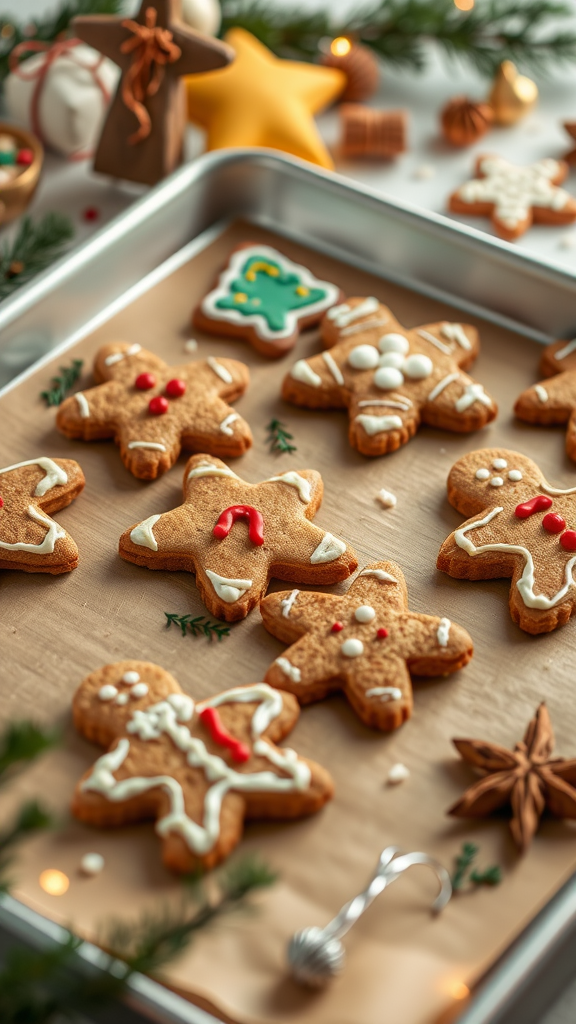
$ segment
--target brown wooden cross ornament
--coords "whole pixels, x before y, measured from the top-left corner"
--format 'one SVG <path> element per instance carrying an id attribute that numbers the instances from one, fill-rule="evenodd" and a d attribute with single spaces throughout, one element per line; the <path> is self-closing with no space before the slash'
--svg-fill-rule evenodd
<path id="1" fill-rule="evenodd" d="M 121 68 L 122 76 L 103 128 L 94 161 L 94 170 L 113 176 L 153 185 L 173 171 L 182 160 L 183 136 L 186 118 L 183 76 L 222 68 L 233 60 L 234 54 L 230 47 L 219 41 L 188 28 L 180 19 L 181 0 L 142 0 L 141 7 L 133 19 L 101 15 L 76 17 L 72 22 L 77 36 L 116 63 Z"/>

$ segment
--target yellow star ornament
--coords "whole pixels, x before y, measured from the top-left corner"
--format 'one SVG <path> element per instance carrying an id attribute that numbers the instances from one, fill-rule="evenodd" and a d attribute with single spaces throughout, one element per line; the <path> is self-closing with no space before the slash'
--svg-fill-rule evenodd
<path id="1" fill-rule="evenodd" d="M 346 86 L 346 76 L 339 70 L 306 63 L 278 59 L 251 34 L 240 28 L 232 28 L 224 39 L 235 50 L 235 60 L 225 69 L 186 77 L 189 120 L 207 129 L 207 150 L 236 147 L 268 147 L 284 151 L 329 169 L 333 168 L 333 162 L 314 122 L 313 115 L 333 102 Z"/>

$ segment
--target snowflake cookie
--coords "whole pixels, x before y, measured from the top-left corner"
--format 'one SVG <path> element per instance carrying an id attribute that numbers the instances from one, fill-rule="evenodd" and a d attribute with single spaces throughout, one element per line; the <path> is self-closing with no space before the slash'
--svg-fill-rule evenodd
<path id="1" fill-rule="evenodd" d="M 293 818 L 317 812 L 333 795 L 333 781 L 321 766 L 277 745 L 293 728 L 299 716 L 298 702 L 289 694 L 283 694 L 263 683 L 234 687 L 198 703 L 182 692 L 174 677 L 157 665 L 138 661 L 125 661 L 108 665 L 86 677 L 73 698 L 74 723 L 80 734 L 108 749 L 86 773 L 76 788 L 71 809 L 77 819 L 95 826 L 120 826 L 134 821 L 156 818 L 156 831 L 163 841 L 163 861 L 167 868 L 186 873 L 218 864 L 232 851 L 241 838 L 245 818 Z"/>
<path id="2" fill-rule="evenodd" d="M 78 550 L 75 543 L 65 530 L 50 518 L 52 514 L 69 505 L 84 489 L 85 479 L 80 466 L 73 460 L 39 457 L 0 469 L 0 569 L 16 569 L 32 572 L 43 572 L 57 575 L 76 568 L 78 561 Z"/>
<path id="3" fill-rule="evenodd" d="M 335 583 L 348 577 L 358 565 L 355 554 L 344 542 L 310 522 L 321 504 L 323 489 L 321 474 L 312 470 L 292 470 L 256 484 L 246 483 L 220 460 L 198 454 L 188 461 L 184 474 L 184 503 L 177 508 L 164 514 L 153 515 L 126 531 L 120 539 L 120 554 L 124 559 L 149 568 L 184 570 L 196 573 L 196 582 L 204 603 L 214 616 L 231 622 L 244 618 L 263 596 L 272 577 L 304 583 Z"/>
<path id="4" fill-rule="evenodd" d="M 59 408 L 56 421 L 58 429 L 69 438 L 87 440 L 114 438 L 120 447 L 120 454 L 125 466 L 139 479 L 154 479 L 174 465 L 182 449 L 207 451 L 217 455 L 240 456 L 252 445 L 250 426 L 227 404 L 244 394 L 249 382 L 249 370 L 244 364 L 235 360 L 211 357 L 173 367 L 138 344 L 112 343 L 100 348 L 94 360 L 94 374 L 99 386 L 75 394 L 66 399 Z"/>
<path id="5" fill-rule="evenodd" d="M 564 490 L 551 486 L 531 459 L 516 452 L 503 449 L 485 449 L 469 453 L 453 466 L 448 479 L 448 497 L 451 504 L 464 515 L 472 517 L 445 541 L 438 556 L 437 567 L 455 578 L 475 580 L 511 577 L 510 610 L 513 620 L 525 631 L 532 634 L 549 632 L 568 621 L 576 607 L 576 587 L 573 574 L 576 563 L 576 487 Z"/>
<path id="6" fill-rule="evenodd" d="M 209 292 L 193 312 L 192 322 L 194 327 L 213 334 L 246 338 L 258 352 L 270 358 L 278 358 L 293 347 L 300 331 L 317 323 L 325 311 L 339 301 L 341 293 L 337 286 L 317 279 L 304 267 L 295 263 L 270 246 L 256 243 L 247 243 L 234 250 L 214 289 Z"/>
<path id="7" fill-rule="evenodd" d="M 407 587 L 402 571 L 395 563 L 382 561 L 369 565 L 360 572 L 344 596 L 296 590 L 270 594 L 261 602 L 260 609 L 266 630 L 291 646 L 274 662 L 265 675 L 265 682 L 296 695 L 302 704 L 320 700 L 336 690 L 342 690 L 359 717 L 366 725 L 383 730 L 393 730 L 411 717 L 413 705 L 411 673 L 421 676 L 447 675 L 465 666 L 473 654 L 473 643 L 467 632 L 449 619 L 411 612 L 408 607 Z"/>
<path id="8" fill-rule="evenodd" d="M 546 158 L 527 166 L 517 166 L 496 155 L 485 155 L 476 158 L 475 179 L 465 183 L 449 197 L 449 210 L 454 213 L 490 217 L 496 232 L 506 240 L 513 240 L 519 237 L 534 223 L 562 226 L 576 220 L 576 199 L 565 190 L 557 187 L 566 177 L 569 168 L 565 161 Z"/>
<path id="9" fill-rule="evenodd" d="M 541 360 L 540 369 L 543 375 L 549 379 L 543 380 L 524 391 L 517 400 L 514 409 L 518 418 L 526 422 L 546 426 L 567 424 L 566 443 L 566 450 L 569 457 L 576 461 L 576 339 L 555 342 L 546 347 Z"/>
<path id="10" fill-rule="evenodd" d="M 282 395 L 286 400 L 311 409 L 347 408 L 350 420 L 349 441 L 363 454 L 373 456 L 385 454 L 402 446 L 413 436 L 421 423 L 458 432 L 470 432 L 482 427 L 495 418 L 498 407 L 481 385 L 463 371 L 473 363 L 479 352 L 478 332 L 473 326 L 441 321 L 411 329 L 404 328 L 394 317 L 390 309 L 373 297 L 347 299 L 345 303 L 329 310 L 323 318 L 321 332 L 326 351 L 314 357 L 297 361 L 283 382 Z"/>

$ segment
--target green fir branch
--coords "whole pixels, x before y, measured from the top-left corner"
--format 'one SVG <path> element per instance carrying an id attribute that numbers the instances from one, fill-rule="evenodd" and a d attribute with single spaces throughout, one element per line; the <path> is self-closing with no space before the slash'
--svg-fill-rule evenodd
<path id="1" fill-rule="evenodd" d="M 502 873 L 499 865 L 493 865 L 482 871 L 471 869 L 479 851 L 479 847 L 469 842 L 463 842 L 461 853 L 455 857 L 455 869 L 451 879 L 453 891 L 457 892 L 469 885 L 498 885 L 502 880 Z"/>
<path id="2" fill-rule="evenodd" d="M 290 454 L 297 451 L 297 447 L 290 443 L 293 439 L 293 435 L 286 430 L 284 424 L 280 421 L 276 419 L 272 419 L 266 428 L 267 432 L 267 441 L 271 452 L 284 453 Z"/>
<path id="3" fill-rule="evenodd" d="M 59 406 L 65 397 L 68 391 L 72 388 L 79 378 L 83 367 L 83 360 L 74 359 L 70 367 L 60 367 L 60 375 L 51 378 L 51 388 L 41 392 L 41 398 L 43 398 L 48 406 Z"/>
<path id="4" fill-rule="evenodd" d="M 475 869 L 470 873 L 469 880 L 476 885 L 488 885 L 492 886 L 500 884 L 502 880 L 502 873 L 501 868 L 497 865 L 493 865 L 481 872 Z"/>
<path id="5" fill-rule="evenodd" d="M 55 731 L 44 729 L 28 721 L 9 723 L 0 737 L 0 785 L 7 781 L 15 769 L 20 768 L 25 763 L 29 763 L 38 756 L 56 745 L 59 741 L 59 736 Z"/>
<path id="6" fill-rule="evenodd" d="M 346 34 L 372 48 L 385 63 L 392 66 L 421 70 L 427 65 L 426 43 L 435 41 L 449 58 L 457 58 L 472 65 L 480 73 L 490 76 L 502 60 L 511 59 L 529 70 L 545 73 L 560 64 L 576 61 L 576 34 L 561 23 L 572 15 L 572 6 L 563 0 L 477 0 L 471 11 L 459 11 L 451 0 L 380 0 L 350 16 L 346 22 L 336 20 L 329 12 L 308 12 L 304 5 L 272 7 L 269 0 L 228 0 L 223 6 L 222 33 L 236 24 L 250 31 L 279 56 L 307 60 L 317 57 L 323 38 Z"/>
<path id="7" fill-rule="evenodd" d="M 5 298 L 51 264 L 63 254 L 67 242 L 71 240 L 74 234 L 74 229 L 71 220 L 60 213 L 50 212 L 37 221 L 28 216 L 23 217 L 13 241 L 5 241 L 0 252 L 0 300 Z"/>
<path id="8" fill-rule="evenodd" d="M 203 635 L 210 640 L 216 637 L 218 641 L 230 635 L 230 628 L 220 623 L 211 621 L 204 616 L 193 617 L 189 615 L 180 616 L 175 613 L 164 613 L 167 621 L 166 624 L 167 628 L 174 624 L 180 628 L 183 637 L 189 633 L 194 637 Z"/>

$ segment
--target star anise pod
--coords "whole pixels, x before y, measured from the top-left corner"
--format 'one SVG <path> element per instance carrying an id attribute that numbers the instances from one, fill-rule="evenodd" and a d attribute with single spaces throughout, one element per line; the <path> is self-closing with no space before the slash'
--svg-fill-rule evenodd
<path id="1" fill-rule="evenodd" d="M 512 810 L 510 825 L 513 838 L 522 853 L 527 849 L 538 827 L 540 819 L 545 809 L 558 818 L 576 819 L 576 759 L 550 758 L 554 745 L 554 735 L 546 703 L 541 703 L 527 728 L 523 741 L 517 743 L 512 751 L 493 743 L 478 740 L 454 739 L 454 744 L 464 760 L 485 773 L 484 777 L 469 788 L 447 813 L 460 817 L 485 817 L 509 804 Z"/>

